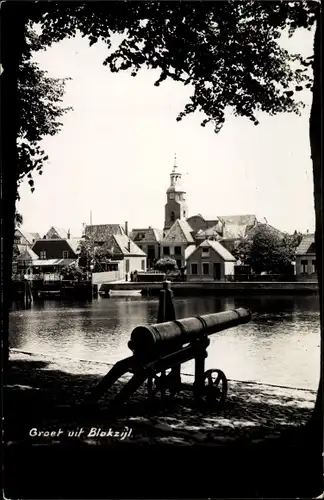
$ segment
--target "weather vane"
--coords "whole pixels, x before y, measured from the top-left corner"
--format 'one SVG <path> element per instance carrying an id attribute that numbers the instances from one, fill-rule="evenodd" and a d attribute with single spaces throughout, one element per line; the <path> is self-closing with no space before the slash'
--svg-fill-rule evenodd
<path id="1" fill-rule="evenodd" d="M 178 167 L 177 166 L 177 157 L 175 152 L 174 157 L 174 168 Z"/>

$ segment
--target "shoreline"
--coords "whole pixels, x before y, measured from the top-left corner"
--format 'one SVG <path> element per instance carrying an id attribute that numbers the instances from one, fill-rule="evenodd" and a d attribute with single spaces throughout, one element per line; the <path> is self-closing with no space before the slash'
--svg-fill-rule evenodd
<path id="1" fill-rule="evenodd" d="M 140 389 L 117 416 L 112 417 L 109 411 L 109 401 L 122 386 L 123 381 L 88 411 L 81 412 L 81 405 L 87 393 L 109 369 L 108 364 L 51 357 L 10 351 L 8 384 L 4 387 L 6 466 L 6 498 L 13 498 L 108 498 L 143 498 L 143 470 L 147 478 L 156 477 L 167 468 L 168 481 L 159 482 L 159 487 L 147 488 L 147 498 L 170 498 L 172 482 L 174 497 L 192 498 L 192 487 L 185 478 L 193 478 L 199 491 L 195 496 L 230 498 L 280 497 L 286 491 L 285 498 L 314 497 L 318 487 L 312 478 L 318 467 L 308 436 L 303 430 L 310 417 L 315 403 L 316 391 L 289 389 L 229 380 L 228 398 L 223 408 L 216 411 L 203 410 L 194 405 L 191 395 L 184 391 L 172 402 L 163 403 L 158 399 L 148 405 L 145 386 Z M 31 436 L 31 429 L 55 434 Z M 200 480 L 197 466 L 204 463 L 204 478 Z M 119 475 L 125 469 L 127 481 L 120 482 Z M 35 471 L 47 481 L 35 481 Z M 236 481 L 228 482 L 227 474 Z M 292 471 L 288 475 L 287 463 Z M 131 484 L 131 495 L 127 486 Z"/>
<path id="2" fill-rule="evenodd" d="M 141 441 L 148 435 L 152 437 L 145 441 L 150 443 L 177 442 L 183 443 L 208 442 L 212 444 L 228 441 L 228 442 L 265 439 L 269 436 L 276 436 L 284 429 L 304 425 L 310 416 L 315 403 L 316 391 L 305 389 L 288 388 L 259 383 L 229 380 L 228 398 L 223 410 L 209 413 L 195 407 L 190 393 L 180 393 L 170 405 L 163 405 L 158 397 L 152 407 L 147 402 L 146 387 L 142 386 L 116 420 L 116 424 L 131 427 L 135 425 L 140 430 L 132 436 L 132 441 Z M 35 402 L 35 408 L 31 412 L 31 422 L 35 419 L 45 425 L 60 418 L 51 413 L 47 415 L 47 403 L 59 409 L 59 414 L 63 411 L 61 425 L 69 425 L 69 418 L 65 423 L 64 410 L 82 403 L 88 390 L 95 385 L 111 368 L 105 363 L 75 360 L 11 351 L 10 356 L 11 373 L 5 390 L 11 394 L 8 405 L 17 411 L 20 405 L 19 398 L 24 403 L 30 396 Z M 126 374 L 96 406 L 95 414 L 91 418 L 87 415 L 77 418 L 77 425 L 85 427 L 90 426 L 104 427 L 107 420 L 107 409 L 112 398 L 128 379 Z M 193 383 L 193 376 L 183 374 L 183 380 Z M 17 429 L 11 428 L 11 441 L 16 441 L 15 436 Z M 19 418 L 19 410 L 14 419 Z"/>
<path id="3" fill-rule="evenodd" d="M 194 296 L 198 293 L 200 295 L 222 295 L 249 294 L 253 293 L 257 294 L 292 295 L 316 295 L 320 292 L 318 282 L 313 281 L 305 282 L 298 281 L 294 282 L 254 282 L 250 281 L 244 282 L 198 282 L 190 281 L 188 282 L 171 282 L 171 288 L 175 296 Z M 101 283 L 99 290 L 100 296 L 108 296 L 110 292 L 137 291 L 144 295 L 158 295 L 162 287 L 162 282 L 111 282 L 109 283 Z"/>

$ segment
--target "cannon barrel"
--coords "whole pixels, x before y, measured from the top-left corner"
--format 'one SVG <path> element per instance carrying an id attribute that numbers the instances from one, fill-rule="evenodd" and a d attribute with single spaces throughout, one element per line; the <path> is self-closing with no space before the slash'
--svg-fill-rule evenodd
<path id="1" fill-rule="evenodd" d="M 248 309 L 242 308 L 211 314 L 186 318 L 178 321 L 172 321 L 146 326 L 138 326 L 132 332 L 128 347 L 137 355 L 141 355 L 160 354 L 169 352 L 176 348 L 179 348 L 204 336 L 213 334 L 218 332 L 250 321 L 252 317 L 251 313 Z"/>

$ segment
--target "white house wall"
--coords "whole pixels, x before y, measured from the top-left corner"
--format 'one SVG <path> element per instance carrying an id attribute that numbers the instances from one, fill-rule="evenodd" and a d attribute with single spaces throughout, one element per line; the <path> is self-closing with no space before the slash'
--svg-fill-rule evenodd
<path id="1" fill-rule="evenodd" d="M 234 270 L 235 262 L 225 262 L 225 267 L 224 265 L 225 271 L 225 276 L 230 275 L 234 275 Z"/>
<path id="2" fill-rule="evenodd" d="M 129 271 L 127 272 L 142 271 L 146 271 L 147 269 L 147 260 L 146 256 L 132 256 L 128 257 L 125 257 L 123 261 L 122 262 L 123 266 L 123 270 L 124 276 L 120 279 L 125 279 L 125 277 L 127 266 L 126 262 L 129 261 Z M 142 262 L 144 262 L 144 267 L 142 267 Z"/>
<path id="3" fill-rule="evenodd" d="M 105 282 L 110 282 L 115 281 L 121 279 L 119 276 L 121 275 L 120 271 L 108 271 L 106 272 L 100 272 L 92 273 L 92 283 L 95 284 L 101 284 Z"/>

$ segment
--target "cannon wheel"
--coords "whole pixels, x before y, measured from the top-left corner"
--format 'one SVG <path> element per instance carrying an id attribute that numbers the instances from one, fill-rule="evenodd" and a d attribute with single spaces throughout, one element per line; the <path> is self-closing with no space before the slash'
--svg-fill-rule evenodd
<path id="1" fill-rule="evenodd" d="M 226 400 L 228 388 L 228 384 L 227 379 L 223 371 L 216 369 L 210 369 L 205 372 L 205 387 L 203 397 L 204 401 L 209 405 L 214 405 L 223 404 Z"/>

